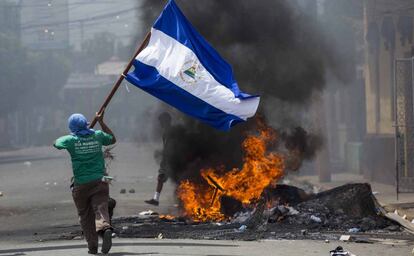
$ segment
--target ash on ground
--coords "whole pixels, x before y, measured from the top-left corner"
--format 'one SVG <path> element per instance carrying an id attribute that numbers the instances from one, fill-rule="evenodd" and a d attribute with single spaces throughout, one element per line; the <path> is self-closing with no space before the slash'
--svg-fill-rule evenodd
<path id="1" fill-rule="evenodd" d="M 247 210 L 236 213 L 232 219 L 226 222 L 217 222 L 197 223 L 182 217 L 164 217 L 155 213 L 113 219 L 113 226 L 118 237 L 125 238 L 166 238 L 170 239 L 185 238 L 196 239 L 247 240 L 270 239 L 301 239 L 324 240 L 337 240 L 343 235 L 352 235 L 352 239 L 357 242 L 371 242 L 370 238 L 384 238 L 401 239 L 413 241 L 413 236 L 396 223 L 382 216 L 378 203 L 373 195 L 369 184 L 349 184 L 313 195 L 307 194 L 302 190 L 292 186 L 280 185 L 273 189 L 269 189 L 264 192 L 266 200 L 259 201 L 253 210 Z M 70 239 L 79 235 L 80 231 L 72 231 L 71 233 L 62 235 L 61 238 Z M 278 202 L 277 206 L 267 209 L 269 197 Z"/>

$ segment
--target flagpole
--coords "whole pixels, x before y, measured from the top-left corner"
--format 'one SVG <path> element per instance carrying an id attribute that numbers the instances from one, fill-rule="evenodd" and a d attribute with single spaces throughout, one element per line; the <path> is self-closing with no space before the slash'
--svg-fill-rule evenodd
<path id="1" fill-rule="evenodd" d="M 133 56 L 123 72 L 122 73 L 114 85 L 111 91 L 105 100 L 98 113 L 99 114 L 101 114 L 108 105 L 117 90 L 126 76 L 130 68 L 131 68 L 136 57 L 146 46 L 147 45 L 151 35 L 151 32 L 148 32 L 140 46 Z M 94 127 L 98 120 L 97 121 L 96 115 L 89 127 L 92 128 Z"/>

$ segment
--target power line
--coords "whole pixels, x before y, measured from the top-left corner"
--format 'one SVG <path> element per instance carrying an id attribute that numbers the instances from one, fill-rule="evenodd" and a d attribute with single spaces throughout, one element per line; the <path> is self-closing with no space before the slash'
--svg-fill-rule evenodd
<path id="1" fill-rule="evenodd" d="M 83 27 L 88 29 L 89 28 L 99 26 L 108 26 L 107 21 L 111 21 L 111 25 L 121 23 L 120 25 L 121 27 L 121 24 L 126 22 L 126 20 L 131 20 L 131 17 L 123 16 L 118 19 L 108 18 L 101 20 L 95 20 L 84 24 Z M 78 23 L 74 23 L 68 24 L 68 28 L 67 30 L 72 30 L 78 29 L 82 26 L 80 22 Z M 27 34 L 33 34 L 38 33 L 39 30 L 35 29 L 28 29 L 28 31 L 24 33 Z M 134 26 L 138 24 L 138 23 L 134 18 L 133 20 L 128 22 L 128 27 L 129 25 Z M 56 32 L 61 32 L 66 30 L 67 29 L 53 29 L 53 26 L 49 25 L 50 29 Z M 44 28 L 43 25 L 42 27 L 38 27 L 40 28 Z M 125 27 L 125 24 L 122 26 Z"/>
<path id="2" fill-rule="evenodd" d="M 39 23 L 41 20 L 46 19 L 50 16 L 45 15 L 47 16 L 41 16 L 29 21 L 27 21 L 23 24 L 20 24 L 21 27 L 28 26 L 28 24 Z M 56 15 L 67 11 L 67 12 L 69 16 L 69 13 L 75 9 L 81 7 L 79 6 L 73 6 L 67 9 L 62 10 L 59 12 L 55 12 L 52 14 Z"/>
<path id="3" fill-rule="evenodd" d="M 59 15 L 59 13 L 67 12 L 70 17 L 73 10 L 83 6 L 87 4 L 91 6 L 95 4 L 109 3 L 112 4 L 119 4 L 119 0 L 116 2 L 101 2 L 103 1 L 97 2 L 84 2 L 68 3 L 63 5 L 59 4 L 49 6 L 43 5 L 36 5 L 41 8 L 36 11 L 37 13 L 41 10 L 49 13 L 29 21 L 25 21 L 25 23 L 20 25 L 24 30 L 26 27 L 37 26 L 45 26 L 49 25 L 44 23 L 46 20 L 51 18 L 50 14 L 54 16 L 51 17 L 55 17 Z M 94 12 L 95 17 L 99 14 L 106 14 L 114 11 L 114 6 L 101 10 L 100 9 L 98 13 L 95 10 Z M 53 6 L 58 6 L 60 10 L 53 10 Z M 123 0 L 128 1 L 132 4 L 131 0 Z M 23 9 L 28 9 L 27 7 Z M 64 23 L 66 21 L 61 21 Z M 50 2 L 53 0 L 49 0 Z"/>
<path id="4" fill-rule="evenodd" d="M 44 27 L 49 26 L 53 26 L 53 23 L 36 24 L 32 24 L 35 22 L 33 21 L 29 21 L 31 22 L 27 22 L 24 24 L 20 26 L 23 27 L 27 27 L 30 25 L 24 25 L 27 24 L 31 24 L 33 26 Z M 128 14 L 122 15 L 123 16 L 117 15 L 114 17 L 108 17 L 108 21 L 111 20 L 118 20 L 126 18 L 124 17 L 130 18 L 134 18 L 132 17 L 128 17 L 129 13 Z M 70 22 L 61 22 L 65 24 L 62 25 L 65 25 Z M 106 14 L 109 12 L 100 12 Z M 80 23 L 83 21 L 79 22 Z M 74 8 L 76 8 L 75 6 Z M 44 18 L 46 18 L 45 16 Z M 92 20 L 91 22 L 93 22 Z"/>
<path id="5" fill-rule="evenodd" d="M 69 28 L 68 30 L 57 29 L 55 30 L 52 29 L 48 31 L 48 33 L 52 33 L 56 36 L 57 36 L 56 40 L 62 40 L 64 38 L 62 38 L 57 35 L 61 32 L 65 32 L 69 33 L 67 39 L 72 42 L 82 40 L 86 39 L 84 35 L 82 35 L 81 31 L 76 31 L 80 28 L 78 24 L 72 24 Z M 126 28 L 123 30 L 117 30 L 117 32 L 115 33 L 111 33 L 114 35 L 114 39 L 118 40 L 121 39 L 134 38 L 138 33 L 131 31 L 127 31 Z M 100 22 L 95 22 L 97 23 L 88 24 L 86 28 L 90 29 L 93 27 L 97 27 L 102 26 L 107 24 Z M 45 33 L 41 31 L 29 31 L 24 35 L 32 36 L 36 36 L 36 34 L 43 33 Z M 128 24 L 133 27 L 137 27 L 139 26 L 137 21 L 130 23 Z M 92 38 L 91 34 L 87 32 L 87 39 L 88 39 Z M 55 40 L 53 37 L 49 40 L 52 41 Z M 118 23 L 121 23 L 123 21 L 118 21 Z M 119 24 L 119 27 L 123 25 Z"/>
<path id="6" fill-rule="evenodd" d="M 50 40 L 53 41 L 53 35 L 60 33 L 69 33 L 67 38 L 71 41 L 78 40 L 85 37 L 80 30 L 79 32 L 74 31 L 80 28 L 88 30 L 102 26 L 108 26 L 109 21 L 116 31 L 118 23 L 120 28 L 117 32 L 122 32 L 120 33 L 112 33 L 115 35 L 115 39 L 127 39 L 136 37 L 136 33 L 133 33 L 131 30 L 127 31 L 127 26 L 134 26 L 138 27 L 137 16 L 135 11 L 139 9 L 139 7 L 134 7 L 117 11 L 113 11 L 114 8 L 109 7 L 98 11 L 98 13 L 94 11 L 94 16 L 90 17 L 80 18 L 72 20 L 57 21 L 48 23 L 40 24 L 39 23 L 42 19 L 46 19 L 50 17 L 48 14 L 37 18 L 37 24 L 32 24 L 36 22 L 36 19 L 21 25 L 21 31 L 26 35 L 32 36 L 43 32 L 43 29 L 49 29 L 43 33 L 53 33 Z M 82 7 L 88 4 L 93 5 L 98 3 L 94 2 L 77 2 L 75 3 L 68 3 L 67 7 L 60 5 L 61 10 L 51 10 L 53 16 L 55 16 L 59 13 L 68 12 L 68 14 L 75 9 Z M 48 11 L 47 7 L 54 8 L 51 6 L 46 7 L 44 4 L 35 4 L 31 5 L 23 5 L 23 7 L 38 7 L 45 8 L 41 11 Z M 116 4 L 115 3 L 106 1 L 105 3 Z M 62 28 L 61 25 L 68 25 L 66 30 L 66 26 Z M 126 28 L 123 32 L 121 26 Z M 104 3 L 102 0 L 99 4 Z M 55 40 L 59 40 L 58 36 Z M 122 24 L 123 23 L 129 23 L 127 24 Z"/>
<path id="7" fill-rule="evenodd" d="M 33 28 L 41 28 L 45 26 L 54 26 L 68 24 L 74 23 L 89 22 L 103 19 L 127 13 L 138 10 L 139 9 L 138 7 L 134 7 L 134 8 L 125 9 L 120 11 L 113 12 L 95 16 L 86 18 L 78 19 L 70 21 L 63 21 L 55 22 L 47 24 L 40 24 L 42 25 L 36 24 L 21 26 L 21 30 L 25 30 Z"/>
<path id="8" fill-rule="evenodd" d="M 68 6 L 76 6 L 93 5 L 112 4 L 119 4 L 119 1 L 132 1 L 130 0 L 117 0 L 116 2 L 114 1 L 106 1 L 92 2 L 88 2 L 82 1 L 71 3 L 67 3 Z M 39 3 L 33 4 L 21 4 L 20 7 L 51 7 L 55 5 L 52 0 L 50 0 L 48 4 L 37 4 Z"/>

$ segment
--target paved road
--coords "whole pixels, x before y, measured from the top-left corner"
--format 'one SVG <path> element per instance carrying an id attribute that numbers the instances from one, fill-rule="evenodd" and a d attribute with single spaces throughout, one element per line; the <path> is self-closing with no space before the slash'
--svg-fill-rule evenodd
<path id="1" fill-rule="evenodd" d="M 0 189 L 4 194 L 0 199 L 0 241 L 25 240 L 31 239 L 32 234 L 39 233 L 61 226 L 78 224 L 78 219 L 69 188 L 70 178 L 72 174 L 69 155 L 64 151 L 59 151 L 51 147 L 29 148 L 22 152 L 1 152 L 0 157 L 4 160 L 9 159 L 14 161 L 0 161 Z M 115 176 L 116 180 L 110 188 L 111 194 L 118 202 L 115 212 L 115 216 L 135 215 L 142 211 L 152 208 L 143 202 L 153 196 L 155 187 L 158 166 L 153 157 L 153 152 L 157 145 L 149 144 L 138 146 L 132 143 L 119 143 L 113 151 L 116 158 L 110 165 L 109 171 L 111 176 Z M 164 214 L 176 214 L 174 188 L 173 184 L 167 183 L 161 199 L 161 206 L 152 209 Z M 124 188 L 127 190 L 134 189 L 136 193 L 119 194 L 120 190 Z"/>
<path id="2" fill-rule="evenodd" d="M 183 256 L 183 255 L 202 256 L 234 256 L 238 255 L 255 256 L 308 256 L 313 255 L 328 256 L 330 250 L 339 245 L 350 251 L 358 256 L 405 256 L 411 255 L 412 247 L 406 245 L 400 246 L 396 246 L 377 244 L 365 244 L 327 243 L 315 241 L 289 241 L 285 240 L 252 242 L 230 241 L 181 240 L 128 239 L 114 239 L 114 245 L 109 255 L 115 256 L 130 255 Z M 56 241 L 58 242 L 8 244 L 0 243 L 0 256 L 16 256 L 20 255 L 47 256 L 69 256 L 88 255 L 84 241 Z"/>
<path id="3" fill-rule="evenodd" d="M 66 255 L 87 255 L 84 241 L 73 241 L 35 242 L 36 237 L 33 233 L 41 233 L 47 230 L 59 231 L 59 227 L 78 224 L 76 210 L 72 201 L 68 186 L 71 175 L 71 167 L 68 155 L 64 152 L 60 152 L 50 148 L 32 149 L 27 153 L 1 153 L 2 159 L 10 159 L 14 161 L 0 161 L 0 190 L 5 194 L 0 199 L 0 256 L 37 255 Z M 207 256 L 254 255 L 266 256 L 271 255 L 329 255 L 329 251 L 339 244 L 336 242 L 327 243 L 312 241 L 274 241 L 252 242 L 218 241 L 167 240 L 141 239 L 116 239 L 112 255 L 203 255 Z M 117 178 L 111 189 L 111 195 L 119 202 L 114 215 L 119 216 L 132 215 L 150 208 L 142 200 L 151 197 L 154 189 L 157 166 L 153 158 L 153 152 L 155 145 L 143 145 L 139 147 L 133 144 L 120 143 L 114 151 L 117 158 L 111 165 L 110 174 Z M 406 245 L 400 245 L 396 246 L 377 244 L 343 244 L 344 247 L 359 256 L 393 255 L 398 256 L 411 255 L 412 246 Z M 161 198 L 161 206 L 153 209 L 165 214 L 176 212 L 173 185 L 168 183 Z M 135 193 L 119 194 L 121 188 L 130 189 L 135 189 Z M 29 155 L 34 158 L 40 157 L 36 162 L 24 158 Z"/>

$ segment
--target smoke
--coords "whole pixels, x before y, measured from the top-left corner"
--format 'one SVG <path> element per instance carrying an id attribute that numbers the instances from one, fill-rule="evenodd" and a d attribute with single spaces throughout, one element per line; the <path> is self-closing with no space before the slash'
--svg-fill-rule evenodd
<path id="1" fill-rule="evenodd" d="M 163 134 L 164 139 L 168 141 L 165 145 L 162 151 L 156 153 L 160 160 L 164 158 L 166 165 L 164 166 L 170 178 L 176 183 L 188 179 L 197 183 L 203 181 L 200 175 L 199 171 L 207 168 L 214 167 L 219 173 L 228 171 L 241 166 L 243 161 L 243 152 L 241 146 L 243 141 L 247 135 L 258 132 L 258 124 L 265 124 L 268 122 L 260 114 L 244 123 L 236 126 L 232 128 L 231 132 L 222 132 L 210 127 L 191 118 L 174 113 L 176 119 L 181 119 L 180 123 L 174 125 Z M 286 169 L 296 171 L 301 167 L 303 160 L 313 158 L 318 148 L 322 147 L 322 142 L 319 136 L 314 134 L 310 134 L 300 127 L 275 129 L 275 133 L 279 135 L 277 142 L 268 146 L 268 151 L 276 151 L 285 155 L 286 159 Z"/>
<path id="2" fill-rule="evenodd" d="M 310 11 L 304 11 L 297 1 L 289 0 L 213 0 L 207 1 L 175 0 L 185 15 L 196 28 L 219 52 L 232 65 L 240 88 L 248 93 L 261 95 L 261 104 L 259 112 L 280 134 L 278 149 L 298 153 L 300 160 L 294 169 L 300 168 L 302 160 L 313 158 L 322 144 L 321 136 L 312 132 L 308 110 L 314 95 L 323 90 L 325 86 L 326 65 L 336 62 L 334 52 L 327 45 L 324 35 L 318 28 L 318 24 L 315 1 L 311 0 L 306 2 L 315 8 Z M 242 159 L 241 143 L 247 134 L 255 130 L 254 119 L 236 126 L 228 133 L 221 132 L 180 114 L 175 114 L 174 120 L 182 120 L 173 127 L 174 140 L 171 144 L 171 149 L 165 149 L 166 156 L 171 166 L 171 176 L 177 182 L 192 175 L 202 168 L 220 165 L 224 168 L 239 167 Z M 143 22 L 149 29 L 167 1 L 146 0 L 143 5 Z"/>

